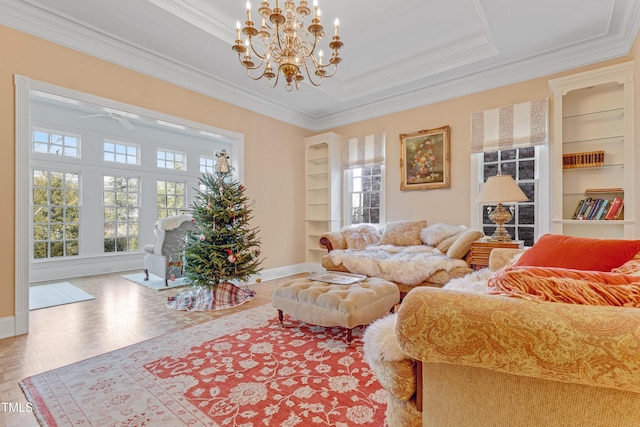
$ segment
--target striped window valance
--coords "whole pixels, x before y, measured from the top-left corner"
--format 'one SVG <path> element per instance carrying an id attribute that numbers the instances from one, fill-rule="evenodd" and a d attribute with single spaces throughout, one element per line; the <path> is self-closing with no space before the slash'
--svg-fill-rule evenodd
<path id="1" fill-rule="evenodd" d="M 348 169 L 383 164 L 385 157 L 385 137 L 384 133 L 380 133 L 361 137 L 353 138 L 346 140 L 343 144 L 342 162 L 344 169 Z"/>
<path id="2" fill-rule="evenodd" d="M 489 152 L 518 148 L 522 148 L 545 144 L 548 140 L 548 98 L 525 102 L 472 113 L 471 128 L 471 147 L 472 153 Z"/>

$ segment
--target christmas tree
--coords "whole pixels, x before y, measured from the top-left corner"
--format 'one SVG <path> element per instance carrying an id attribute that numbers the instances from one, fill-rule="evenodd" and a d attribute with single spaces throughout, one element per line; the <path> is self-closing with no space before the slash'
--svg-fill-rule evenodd
<path id="1" fill-rule="evenodd" d="M 189 237 L 185 250 L 185 276 L 190 283 L 195 286 L 215 288 L 221 283 L 233 280 L 246 281 L 253 275 L 260 271 L 260 241 L 257 235 L 258 230 L 249 225 L 252 212 L 249 201 L 245 194 L 245 187 L 230 179 L 230 173 L 223 172 L 215 174 L 203 174 L 191 212 L 198 229 Z"/>

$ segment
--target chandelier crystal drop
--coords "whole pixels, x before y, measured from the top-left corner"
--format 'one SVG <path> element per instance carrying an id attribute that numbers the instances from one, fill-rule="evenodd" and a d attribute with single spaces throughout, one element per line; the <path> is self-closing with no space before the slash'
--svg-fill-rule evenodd
<path id="1" fill-rule="evenodd" d="M 250 78 L 258 80 L 266 76 L 271 87 L 275 87 L 281 74 L 285 80 L 287 91 L 292 91 L 294 86 L 298 90 L 300 82 L 304 80 L 306 75 L 311 85 L 320 86 L 322 79 L 334 76 L 341 61 L 338 51 L 343 45 L 338 35 L 339 21 L 335 19 L 335 31 L 329 47 L 333 52 L 328 62 L 324 63 L 322 50 L 319 50 L 319 42 L 324 36 L 324 29 L 321 23 L 321 13 L 316 0 L 313 3 L 313 16 L 310 23 L 307 27 L 304 19 L 312 13 L 307 1 L 300 0 L 298 6 L 291 0 L 284 1 L 284 12 L 279 6 L 280 0 L 275 0 L 275 8 L 271 9 L 267 0 L 261 2 L 258 12 L 261 18 L 260 28 L 256 28 L 251 16 L 251 3 L 247 1 L 246 6 L 247 20 L 242 28 L 239 20 L 236 24 L 236 41 L 232 48 L 238 55 L 240 63 L 245 67 Z M 242 35 L 246 37 L 243 42 Z"/>

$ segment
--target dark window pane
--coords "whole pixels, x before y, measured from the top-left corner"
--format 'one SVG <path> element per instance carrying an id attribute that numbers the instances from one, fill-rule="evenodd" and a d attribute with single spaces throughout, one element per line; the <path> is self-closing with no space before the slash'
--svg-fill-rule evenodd
<path id="1" fill-rule="evenodd" d="M 496 175 L 498 170 L 498 165 L 496 164 L 485 164 L 483 168 L 483 171 L 485 179 L 486 182 L 486 178 Z"/>
<path id="2" fill-rule="evenodd" d="M 534 168 L 535 162 L 534 160 L 529 160 L 525 161 L 519 161 L 519 180 L 527 180 L 531 179 L 531 180 L 535 178 L 535 172 Z"/>
<path id="3" fill-rule="evenodd" d="M 519 205 L 517 209 L 518 211 L 518 223 L 521 225 L 526 224 L 535 225 L 535 205 Z"/>
<path id="4" fill-rule="evenodd" d="M 495 151 L 497 152 L 484 153 L 484 161 L 485 163 L 490 162 L 494 162 L 498 161 L 499 156 L 499 152 Z"/>
<path id="5" fill-rule="evenodd" d="M 519 157 L 520 159 L 529 158 L 534 158 L 535 156 L 535 147 L 529 147 L 527 148 L 523 148 L 519 149 Z"/>
<path id="6" fill-rule="evenodd" d="M 511 160 L 516 159 L 517 151 L 517 149 L 510 149 L 512 150 L 508 150 L 500 151 L 500 158 L 502 161 L 507 160 Z"/>
<path id="7" fill-rule="evenodd" d="M 534 228 L 532 227 L 519 227 L 518 231 L 518 235 L 517 239 L 519 240 L 523 240 L 524 242 L 524 246 L 532 246 L 534 243 Z"/>
<path id="8" fill-rule="evenodd" d="M 510 175 L 515 179 L 517 179 L 516 172 L 516 162 L 505 162 L 507 163 L 502 163 L 501 168 L 502 175 Z"/>
<path id="9" fill-rule="evenodd" d="M 528 198 L 530 202 L 535 202 L 535 187 L 534 183 L 519 183 L 520 188 L 521 188 L 524 193 Z"/>

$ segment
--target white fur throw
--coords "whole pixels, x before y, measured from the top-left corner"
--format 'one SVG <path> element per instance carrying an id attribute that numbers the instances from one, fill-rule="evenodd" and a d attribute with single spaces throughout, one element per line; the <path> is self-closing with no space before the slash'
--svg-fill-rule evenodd
<path id="1" fill-rule="evenodd" d="M 484 268 L 462 277 L 450 280 L 443 288 L 446 289 L 464 292 L 475 293 L 487 293 L 491 290 L 488 287 L 488 279 L 495 273 L 488 268 Z"/>
<path id="2" fill-rule="evenodd" d="M 390 314 L 371 323 L 366 329 L 363 335 L 363 341 L 364 359 L 371 367 L 381 361 L 388 361 L 386 362 L 398 361 L 409 358 L 400 350 L 397 342 L 395 330 L 397 319 L 397 314 Z"/>
<path id="3" fill-rule="evenodd" d="M 465 230 L 467 228 L 463 225 L 453 225 L 442 223 L 437 223 L 421 229 L 420 236 L 423 243 L 430 246 L 435 247 L 444 240 Z"/>
<path id="4" fill-rule="evenodd" d="M 410 285 L 417 285 L 423 282 L 439 270 L 449 271 L 457 267 L 468 267 L 467 263 L 460 259 L 452 259 L 441 253 L 436 249 L 424 245 L 410 246 L 372 245 L 363 250 L 334 250 L 327 254 L 333 265 L 337 266 L 341 264 L 352 273 L 366 275 L 372 277 L 378 277 L 390 281 Z"/>
<path id="5" fill-rule="evenodd" d="M 179 227 L 183 222 L 192 221 L 193 219 L 191 215 L 177 215 L 158 220 L 157 225 L 158 229 L 167 231 L 175 229 Z"/>

